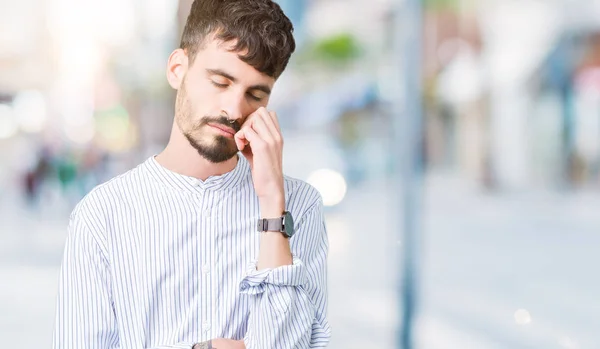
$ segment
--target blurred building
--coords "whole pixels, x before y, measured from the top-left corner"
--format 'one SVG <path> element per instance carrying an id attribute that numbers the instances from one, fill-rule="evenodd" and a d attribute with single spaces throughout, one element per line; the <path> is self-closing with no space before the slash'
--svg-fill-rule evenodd
<path id="1" fill-rule="evenodd" d="M 425 79 L 426 124 L 428 164 L 433 168 L 454 172 L 488 188 L 507 189 L 522 189 L 541 186 L 558 188 L 581 182 L 598 182 L 595 138 L 599 117 L 595 107 L 589 104 L 581 108 L 581 82 L 593 80 L 595 46 L 593 33 L 597 30 L 593 20 L 597 13 L 597 7 L 585 2 L 540 2 L 536 1 L 502 2 L 433 2 L 425 17 Z"/>

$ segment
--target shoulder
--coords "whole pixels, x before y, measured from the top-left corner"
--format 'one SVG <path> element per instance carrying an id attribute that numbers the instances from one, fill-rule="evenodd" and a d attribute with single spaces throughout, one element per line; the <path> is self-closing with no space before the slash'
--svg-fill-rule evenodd
<path id="1" fill-rule="evenodd" d="M 70 218 L 72 221 L 77 220 L 84 220 L 88 225 L 104 231 L 107 218 L 114 212 L 118 210 L 118 206 L 123 204 L 131 194 L 134 187 L 134 183 L 138 182 L 144 178 L 144 162 L 134 168 L 94 187 L 90 192 L 81 199 L 72 212 Z"/>

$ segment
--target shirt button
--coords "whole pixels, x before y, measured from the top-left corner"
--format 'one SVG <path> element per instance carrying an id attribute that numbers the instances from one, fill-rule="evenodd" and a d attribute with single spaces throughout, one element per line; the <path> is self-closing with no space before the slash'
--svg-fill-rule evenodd
<path id="1" fill-rule="evenodd" d="M 208 274 L 210 271 L 210 269 L 208 265 L 204 265 L 202 269 L 202 270 L 204 274 Z"/>
<path id="2" fill-rule="evenodd" d="M 211 213 L 211 210 L 210 209 L 206 209 L 204 212 L 204 216 L 206 217 L 210 217 Z"/>
<path id="3" fill-rule="evenodd" d="M 205 332 L 209 331 L 211 327 L 210 323 L 206 322 L 205 323 L 204 321 L 203 326 Z"/>

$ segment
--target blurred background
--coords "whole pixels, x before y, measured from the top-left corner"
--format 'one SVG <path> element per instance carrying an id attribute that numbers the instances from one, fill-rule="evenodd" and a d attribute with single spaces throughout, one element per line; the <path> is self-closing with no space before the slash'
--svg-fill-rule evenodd
<path id="1" fill-rule="evenodd" d="M 329 261 L 330 320 L 333 332 L 330 348 L 400 348 L 401 329 L 407 327 L 401 315 L 408 307 L 400 286 L 411 281 L 413 318 L 411 348 L 513 348 L 600 348 L 600 280 L 597 268 L 600 264 L 600 90 L 600 0 L 423 0 L 414 14 L 401 0 L 282 0 L 278 1 L 295 24 L 298 50 L 276 87 L 270 108 L 279 113 L 286 142 L 284 171 L 316 186 L 324 196 L 331 247 Z M 0 0 L 0 341 L 9 348 L 50 348 L 59 270 L 70 210 L 91 188 L 131 168 L 162 149 L 168 139 L 173 113 L 174 93 L 165 80 L 166 60 L 178 42 L 191 0 Z M 403 161 L 397 149 L 408 144 L 401 136 L 408 118 L 418 121 L 412 149 L 418 152 L 409 177 L 399 176 Z M 402 109 L 412 94 L 420 108 Z M 412 278 L 402 278 L 409 263 Z M 409 76 L 419 76 L 419 82 L 410 84 Z M 422 18 L 407 27 L 406 19 Z M 410 188 L 414 195 L 401 197 Z"/>

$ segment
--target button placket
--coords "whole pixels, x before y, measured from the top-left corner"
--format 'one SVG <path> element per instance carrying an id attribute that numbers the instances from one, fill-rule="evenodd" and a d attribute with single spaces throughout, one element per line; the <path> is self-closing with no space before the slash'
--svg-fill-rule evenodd
<path id="1" fill-rule="evenodd" d="M 212 321 L 214 321 L 214 306 L 215 299 L 213 277 L 215 252 L 215 241 L 216 237 L 214 231 L 216 223 L 213 216 L 214 212 L 213 208 L 214 204 L 214 198 L 215 192 L 208 189 L 205 192 L 201 213 L 203 222 L 204 232 L 204 243 L 203 247 L 205 255 L 202 266 L 203 282 L 206 286 L 203 290 L 205 298 L 210 299 L 205 305 L 202 327 L 205 336 L 210 337 L 212 326 Z"/>
<path id="2" fill-rule="evenodd" d="M 205 213 L 208 220 L 208 225 L 210 228 L 210 238 L 211 236 L 210 247 L 211 253 L 206 265 L 207 271 L 205 274 L 205 278 L 208 282 L 210 286 L 211 301 L 210 308 L 210 320 L 212 321 L 212 325 L 221 326 L 216 323 L 219 318 L 216 314 L 217 308 L 217 304 L 219 304 L 219 285 L 217 273 L 220 272 L 219 263 L 220 255 L 217 253 L 212 252 L 222 250 L 222 241 L 219 232 L 219 228 L 221 225 L 218 218 L 220 214 L 219 210 L 221 198 L 223 194 L 221 191 L 212 191 L 212 196 L 210 201 L 207 201 L 207 205 L 205 209 Z M 208 328 L 212 328 L 210 322 Z"/>
<path id="3" fill-rule="evenodd" d="M 200 190 L 197 196 L 199 204 L 197 214 L 201 229 L 200 233 L 199 246 L 202 256 L 198 261 L 198 267 L 197 271 L 200 275 L 200 283 L 203 287 L 199 288 L 201 303 L 200 315 L 202 320 L 201 329 L 204 338 L 210 337 L 212 305 L 211 292 L 210 268 L 211 254 L 212 236 L 211 232 L 212 226 L 207 208 L 209 207 L 210 195 L 205 189 L 201 182 L 198 182 L 197 188 Z"/>

